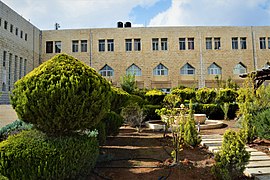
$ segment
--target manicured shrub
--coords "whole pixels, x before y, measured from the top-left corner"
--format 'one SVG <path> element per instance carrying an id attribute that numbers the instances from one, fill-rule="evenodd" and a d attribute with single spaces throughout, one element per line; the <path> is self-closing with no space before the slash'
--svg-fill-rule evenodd
<path id="1" fill-rule="evenodd" d="M 108 113 L 105 116 L 102 121 L 105 123 L 105 127 L 106 135 L 108 136 L 113 135 L 111 136 L 115 136 L 119 133 L 119 129 L 124 122 L 124 120 L 122 116 L 112 111 Z"/>
<path id="2" fill-rule="evenodd" d="M 80 179 L 88 174 L 94 166 L 98 155 L 98 143 L 95 137 L 90 137 L 85 134 L 75 134 L 72 136 L 50 137 L 39 131 L 35 130 L 31 130 L 27 131 L 24 131 L 19 134 L 14 136 L 10 136 L 7 140 L 0 143 L 0 173 L 10 179 Z"/>
<path id="3" fill-rule="evenodd" d="M 141 125 L 144 119 L 143 109 L 137 104 L 135 102 L 134 104 L 130 104 L 121 110 L 121 115 L 124 119 L 126 123 L 132 127 L 136 127 L 140 132 Z"/>
<path id="4" fill-rule="evenodd" d="M 105 122 L 101 121 L 100 121 L 95 128 L 98 132 L 97 137 L 99 144 L 102 145 L 106 143 L 106 138 L 107 136 L 106 131 L 106 127 Z"/>
<path id="5" fill-rule="evenodd" d="M 173 94 L 178 95 L 180 99 L 180 103 L 184 103 L 185 100 L 188 100 L 195 99 L 195 90 L 190 88 L 187 88 L 183 89 L 176 89 L 172 90 L 171 94 Z"/>
<path id="6" fill-rule="evenodd" d="M 15 83 L 15 87 L 11 96 L 11 102 L 20 119 L 25 122 L 33 124 L 37 129 L 50 134 L 64 134 L 71 133 L 74 131 L 93 127 L 95 125 L 102 119 L 104 114 L 110 109 L 110 102 L 111 90 L 109 82 L 98 74 L 96 71 L 80 61 L 72 57 L 65 54 L 60 54 L 47 61 Z"/>
<path id="7" fill-rule="evenodd" d="M 237 179 L 241 176 L 243 175 L 243 171 L 245 170 L 245 167 L 248 162 L 250 156 L 248 152 L 245 149 L 245 144 L 241 139 L 238 133 L 234 131 L 230 130 L 227 130 L 224 135 L 221 150 L 217 153 L 215 154 L 215 158 L 216 164 L 212 167 L 212 171 L 217 178 L 218 179 L 230 180 L 231 179 Z"/>
<path id="8" fill-rule="evenodd" d="M 216 91 L 213 89 L 206 88 L 202 88 L 196 91 L 196 101 L 200 103 L 206 104 L 210 104 L 215 102 L 217 92 L 216 94 Z"/>
<path id="9" fill-rule="evenodd" d="M 130 94 L 123 90 L 119 88 L 113 87 L 112 88 L 111 108 L 111 111 L 113 111 L 119 114 L 120 113 L 122 108 L 127 105 L 127 103 L 130 97 Z"/>
<path id="10" fill-rule="evenodd" d="M 145 105 L 143 106 L 143 110 L 145 117 L 146 122 L 148 120 L 160 120 L 161 118 L 156 112 L 157 109 L 161 109 L 163 107 L 160 105 Z"/>
<path id="11" fill-rule="evenodd" d="M 136 75 L 128 74 L 126 75 L 122 77 L 121 76 L 121 80 L 120 78 L 121 82 L 120 84 L 122 89 L 127 92 L 131 94 L 136 89 L 136 85 L 135 76 Z"/>
<path id="12" fill-rule="evenodd" d="M 173 108 L 180 107 L 181 101 L 180 97 L 178 95 L 174 94 L 167 94 L 164 99 L 163 101 L 165 106 L 168 108 Z"/>
<path id="13" fill-rule="evenodd" d="M 270 139 L 270 108 L 259 113 L 253 117 L 252 122 L 252 126 L 257 128 L 256 129 L 257 135 L 261 138 Z"/>
<path id="14" fill-rule="evenodd" d="M 161 105 L 166 94 L 163 92 L 159 90 L 153 89 L 155 90 L 152 90 L 148 91 L 145 95 L 145 97 L 150 104 L 155 105 Z"/>
<path id="15" fill-rule="evenodd" d="M 134 104 L 136 103 L 137 104 L 141 107 L 142 107 L 147 104 L 149 103 L 144 99 L 141 97 L 137 95 L 131 95 L 127 103 L 127 105 Z"/>
<path id="16" fill-rule="evenodd" d="M 238 94 L 236 90 L 231 89 L 227 88 L 228 89 L 223 89 L 219 90 L 218 94 L 217 95 L 217 99 L 216 97 L 217 102 L 222 103 L 231 103 L 236 102 L 236 98 L 238 97 Z"/>

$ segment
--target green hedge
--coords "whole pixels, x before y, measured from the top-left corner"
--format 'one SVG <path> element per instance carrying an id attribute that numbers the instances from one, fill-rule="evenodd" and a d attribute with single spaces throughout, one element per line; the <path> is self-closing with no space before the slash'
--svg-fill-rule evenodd
<path id="1" fill-rule="evenodd" d="M 257 134 L 260 138 L 264 138 L 269 140 L 270 138 L 270 109 L 268 109 L 263 111 L 258 113 L 258 114 L 253 117 L 252 124 L 252 125 L 257 128 L 256 129 Z"/>
<path id="2" fill-rule="evenodd" d="M 178 95 L 180 99 L 179 98 L 180 102 L 180 103 L 184 103 L 185 100 L 189 100 L 193 99 L 191 100 L 195 99 L 195 95 L 196 93 L 194 89 L 188 88 L 184 88 L 186 89 L 173 89 L 171 93 L 171 94 Z"/>
<path id="3" fill-rule="evenodd" d="M 206 88 L 202 88 L 196 91 L 196 100 L 198 103 L 209 104 L 214 103 L 217 95 L 216 91 L 214 89 Z"/>
<path id="4" fill-rule="evenodd" d="M 160 105 L 144 105 L 143 108 L 144 113 L 145 117 L 145 121 L 150 120 L 160 120 L 161 118 L 155 111 L 157 110 L 155 109 L 160 109 L 163 107 Z"/>
<path id="5" fill-rule="evenodd" d="M 161 105 L 166 94 L 163 92 L 159 90 L 153 89 L 155 90 L 152 90 L 148 91 L 145 95 L 145 97 L 150 104 L 155 105 Z"/>
<path id="6" fill-rule="evenodd" d="M 119 88 L 113 87 L 112 88 L 111 108 L 111 111 L 113 111 L 119 114 L 120 114 L 122 108 L 127 105 L 127 103 L 130 97 L 130 94 L 123 90 Z"/>
<path id="7" fill-rule="evenodd" d="M 105 123 L 105 127 L 106 135 L 108 136 L 112 135 L 115 136 L 119 133 L 119 129 L 124 122 L 124 118 L 120 115 L 112 111 L 108 113 L 105 116 L 102 121 Z"/>
<path id="8" fill-rule="evenodd" d="M 0 174 L 9 178 L 10 179 L 79 179 L 89 174 L 91 170 L 94 166 L 98 155 L 98 143 L 96 138 L 85 135 L 74 134 L 73 136 L 58 137 L 58 138 L 45 136 L 47 135 L 37 130 L 30 130 L 28 131 L 24 131 L 19 134 L 14 136 L 10 136 L 7 140 L 0 143 Z"/>
<path id="9" fill-rule="evenodd" d="M 227 88 L 228 89 L 222 89 L 218 92 L 216 100 L 218 101 L 216 102 L 225 103 L 231 103 L 236 102 L 236 98 L 238 97 L 238 92 L 235 90 Z"/>

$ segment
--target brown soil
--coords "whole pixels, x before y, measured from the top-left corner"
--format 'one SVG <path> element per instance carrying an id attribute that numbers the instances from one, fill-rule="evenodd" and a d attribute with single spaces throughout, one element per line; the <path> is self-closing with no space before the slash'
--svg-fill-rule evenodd
<path id="1" fill-rule="evenodd" d="M 215 179 L 211 173 L 211 166 L 214 164 L 213 155 L 203 147 L 198 147 L 194 148 L 188 147 L 184 147 L 182 152 L 180 154 L 181 161 L 179 165 L 172 166 L 172 160 L 170 154 L 172 150 L 171 145 L 171 138 L 169 137 L 163 138 L 163 132 L 154 132 L 145 128 L 143 129 L 141 133 L 137 133 L 135 129 L 126 126 L 121 128 L 119 135 L 115 137 L 109 137 L 106 144 L 101 147 L 101 157 L 89 179 L 110 179 L 127 180 L 125 179 L 136 180 L 142 179 L 146 180 L 151 179 L 155 180 L 159 179 L 164 180 L 166 179 L 171 180 L 182 180 L 206 179 L 208 180 Z M 202 130 L 200 134 L 223 134 L 227 128 L 231 128 L 235 129 L 235 120 L 230 121 L 225 121 L 226 125 L 222 128 L 213 130 Z"/>

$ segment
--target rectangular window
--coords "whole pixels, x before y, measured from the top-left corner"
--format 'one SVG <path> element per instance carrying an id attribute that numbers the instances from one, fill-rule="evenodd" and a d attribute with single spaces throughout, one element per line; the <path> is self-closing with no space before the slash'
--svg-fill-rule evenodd
<path id="1" fill-rule="evenodd" d="M 0 26 L 2 26 L 2 18 L 0 18 Z"/>
<path id="2" fill-rule="evenodd" d="M 79 41 L 77 40 L 73 40 L 72 43 L 72 52 L 78 52 Z"/>
<path id="3" fill-rule="evenodd" d="M 260 37 L 260 49 L 266 49 L 266 38 L 264 37 Z"/>
<path id="4" fill-rule="evenodd" d="M 179 38 L 179 49 L 181 50 L 185 50 L 185 38 Z"/>
<path id="5" fill-rule="evenodd" d="M 27 33 L 25 33 L 25 41 L 27 41 L 28 37 Z"/>
<path id="6" fill-rule="evenodd" d="M 241 37 L 240 39 L 240 43 L 241 49 L 247 49 L 246 37 Z"/>
<path id="7" fill-rule="evenodd" d="M 101 52 L 105 51 L 105 40 L 101 39 L 103 40 L 99 40 L 99 52 Z"/>
<path id="8" fill-rule="evenodd" d="M 61 53 L 61 41 L 55 41 L 55 53 Z"/>
<path id="9" fill-rule="evenodd" d="M 11 89 L 11 74 L 12 60 L 12 53 L 9 53 L 9 57 L 8 70 L 8 91 L 12 90 Z"/>
<path id="10" fill-rule="evenodd" d="M 158 45 L 159 39 L 157 38 L 152 38 L 152 49 L 153 51 L 157 51 L 158 49 Z"/>
<path id="11" fill-rule="evenodd" d="M 4 29 L 7 29 L 8 23 L 7 21 L 4 21 Z"/>
<path id="12" fill-rule="evenodd" d="M 270 49 L 270 37 L 268 37 L 268 49 Z"/>
<path id="13" fill-rule="evenodd" d="M 139 39 L 134 39 L 134 51 L 140 51 L 141 49 L 141 40 Z"/>
<path id="14" fill-rule="evenodd" d="M 19 79 L 23 78 L 22 77 L 22 70 L 23 66 L 22 68 L 23 64 L 23 59 L 24 58 L 20 57 L 19 68 Z"/>
<path id="15" fill-rule="evenodd" d="M 25 59 L 24 62 L 24 77 L 26 75 L 27 71 L 27 59 Z"/>
<path id="16" fill-rule="evenodd" d="M 233 37 L 232 40 L 232 49 L 238 49 L 238 37 Z"/>
<path id="17" fill-rule="evenodd" d="M 7 66 L 6 65 L 6 60 L 7 52 L 5 51 L 3 51 L 3 67 Z"/>
<path id="18" fill-rule="evenodd" d="M 220 38 L 214 38 L 214 46 L 215 50 L 221 49 L 221 45 Z"/>
<path id="19" fill-rule="evenodd" d="M 23 31 L 21 29 L 20 34 L 20 38 L 23 38 Z"/>
<path id="20" fill-rule="evenodd" d="M 132 51 L 132 39 L 126 39 L 125 42 L 126 47 L 126 51 Z"/>
<path id="21" fill-rule="evenodd" d="M 188 49 L 190 50 L 194 50 L 194 38 L 188 38 Z"/>
<path id="22" fill-rule="evenodd" d="M 17 71 L 18 61 L 18 57 L 19 56 L 15 55 L 14 68 L 14 82 L 18 81 L 17 80 Z"/>
<path id="23" fill-rule="evenodd" d="M 16 28 L 15 31 L 15 35 L 18 36 L 18 28 Z"/>
<path id="24" fill-rule="evenodd" d="M 161 38 L 161 50 L 166 50 L 164 51 L 168 50 L 168 42 L 167 38 Z"/>
<path id="25" fill-rule="evenodd" d="M 81 52 L 87 52 L 87 40 L 81 40 Z"/>
<path id="26" fill-rule="evenodd" d="M 13 33 L 13 26 L 14 25 L 10 24 L 10 32 Z"/>
<path id="27" fill-rule="evenodd" d="M 211 50 L 212 48 L 212 38 L 206 38 L 206 48 L 207 50 Z"/>
<path id="28" fill-rule="evenodd" d="M 109 39 L 108 41 L 107 39 L 107 47 L 108 49 L 106 50 L 110 51 L 114 51 L 114 40 L 113 39 Z"/>
<path id="29" fill-rule="evenodd" d="M 46 53 L 53 53 L 53 41 L 47 41 L 46 44 Z"/>

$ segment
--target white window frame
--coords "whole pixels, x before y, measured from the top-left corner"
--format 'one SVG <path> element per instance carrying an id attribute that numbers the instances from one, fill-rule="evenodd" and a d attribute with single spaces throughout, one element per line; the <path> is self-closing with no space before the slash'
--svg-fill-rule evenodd
<path id="1" fill-rule="evenodd" d="M 152 50 L 154 51 L 158 51 L 159 49 L 159 39 L 157 38 L 152 38 Z"/>
<path id="2" fill-rule="evenodd" d="M 194 50 L 194 38 L 188 38 L 188 50 Z"/>
<path id="3" fill-rule="evenodd" d="M 246 37 L 240 37 L 240 45 L 241 47 L 239 48 L 243 49 L 247 49 L 247 46 Z"/>
<path id="4" fill-rule="evenodd" d="M 238 37 L 232 37 L 232 49 L 238 49 Z"/>
<path id="5" fill-rule="evenodd" d="M 161 38 L 161 50 L 166 51 L 168 50 L 168 39 L 166 38 Z"/>
<path id="6" fill-rule="evenodd" d="M 134 51 L 141 51 L 141 39 L 134 39 Z"/>
<path id="7" fill-rule="evenodd" d="M 77 40 L 73 40 L 72 43 L 72 52 L 79 52 L 79 41 Z"/>
<path id="8" fill-rule="evenodd" d="M 98 48 L 99 52 L 105 52 L 105 39 L 101 39 L 100 38 L 99 42 L 98 46 L 99 44 L 99 50 Z"/>
<path id="9" fill-rule="evenodd" d="M 154 76 L 167 76 L 168 74 L 168 68 L 163 65 L 164 64 L 160 64 L 154 68 L 153 73 Z"/>
<path id="10" fill-rule="evenodd" d="M 127 68 L 126 72 L 127 76 L 129 74 L 137 76 L 142 76 L 142 74 L 141 70 L 137 65 L 133 64 L 131 66 Z"/>
<path id="11" fill-rule="evenodd" d="M 190 65 L 191 64 L 186 63 L 180 70 L 180 74 L 183 75 L 194 75 L 195 73 L 195 68 Z"/>
<path id="12" fill-rule="evenodd" d="M 55 41 L 55 53 L 61 53 L 61 41 Z"/>
<path id="13" fill-rule="evenodd" d="M 245 66 L 241 63 L 239 63 L 234 67 L 233 72 L 233 74 L 242 74 L 247 72 L 247 70 Z"/>
<path id="14" fill-rule="evenodd" d="M 132 51 L 132 39 L 125 39 L 125 43 L 126 51 Z"/>
<path id="15" fill-rule="evenodd" d="M 114 71 L 110 66 L 106 65 L 101 69 L 100 68 L 99 74 L 101 74 L 101 76 L 106 77 L 112 77 L 114 75 Z"/>
<path id="16" fill-rule="evenodd" d="M 217 50 L 221 49 L 221 38 L 220 37 L 216 37 L 215 39 L 214 37 L 214 49 Z"/>
<path id="17" fill-rule="evenodd" d="M 106 50 L 113 52 L 114 50 L 114 39 L 108 39 L 107 42 L 107 47 L 108 49 Z"/>
<path id="18" fill-rule="evenodd" d="M 186 40 L 185 38 L 179 38 L 179 50 L 185 50 L 186 48 L 186 44 L 185 46 Z"/>
<path id="19" fill-rule="evenodd" d="M 217 64 L 213 63 L 208 67 L 208 74 L 211 75 L 220 75 L 222 72 L 222 70 Z"/>
<path id="20" fill-rule="evenodd" d="M 81 40 L 81 52 L 87 52 L 87 40 Z"/>
<path id="21" fill-rule="evenodd" d="M 208 50 L 212 50 L 212 38 L 211 37 L 207 37 L 206 40 L 206 49 Z"/>

